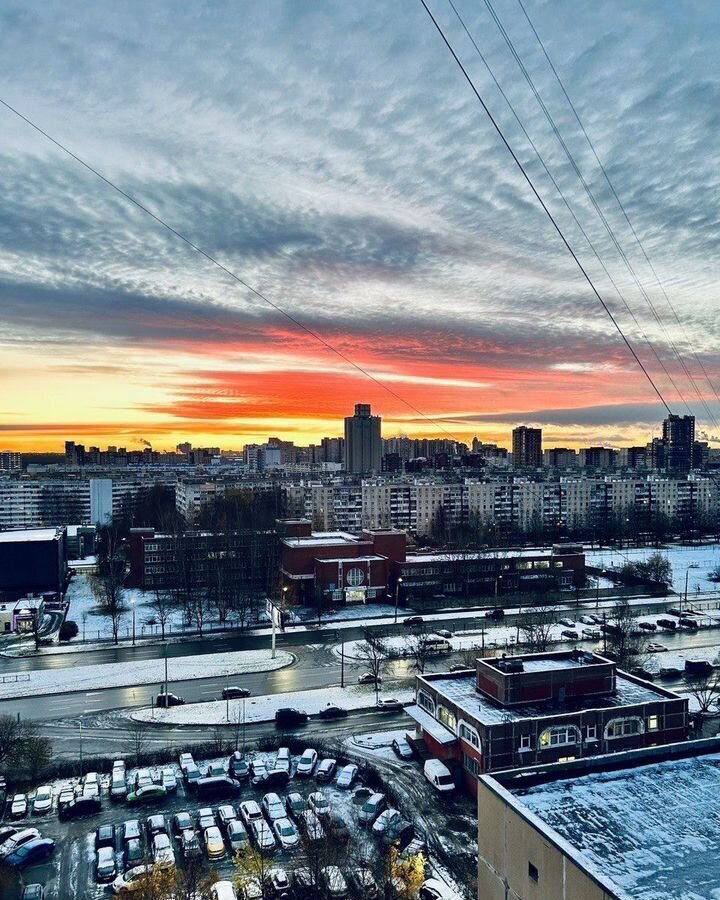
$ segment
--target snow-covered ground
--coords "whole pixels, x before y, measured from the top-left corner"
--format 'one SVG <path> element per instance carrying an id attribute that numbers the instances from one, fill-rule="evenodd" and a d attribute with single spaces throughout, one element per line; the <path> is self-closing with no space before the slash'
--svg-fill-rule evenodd
<path id="1" fill-rule="evenodd" d="M 164 679 L 164 659 L 159 659 L 51 669 L 34 670 L 18 673 L 19 678 L 29 677 L 27 681 L 0 683 L 0 699 L 13 699 L 19 697 L 61 693 L 71 691 L 85 691 L 109 686 L 122 687 L 153 683 L 161 684 Z M 173 681 L 226 675 L 235 676 L 284 668 L 293 662 L 294 655 L 278 649 L 275 660 L 271 658 L 271 651 L 267 649 L 182 657 L 168 659 L 168 678 Z"/>
<path id="2" fill-rule="evenodd" d="M 131 713 L 131 718 L 137 721 L 155 722 L 159 724 L 188 725 L 206 725 L 210 726 L 241 722 L 252 723 L 270 721 L 274 719 L 276 711 L 281 708 L 292 707 L 311 715 L 316 714 L 329 705 L 335 705 L 351 710 L 375 707 L 375 692 L 373 686 L 351 686 L 345 688 L 333 687 L 253 697 L 244 700 L 203 702 L 165 709 L 141 709 Z M 406 688 L 395 688 L 381 693 L 381 696 L 391 696 L 406 704 L 414 699 L 414 690 Z M 227 709 L 229 705 L 229 721 Z"/>
<path id="3" fill-rule="evenodd" d="M 668 559 L 672 567 L 672 589 L 678 593 L 684 593 L 686 571 L 688 571 L 688 597 L 703 591 L 720 591 L 720 584 L 710 581 L 706 575 L 720 565 L 720 544 L 715 543 L 698 546 L 670 546 L 663 548 L 618 549 L 597 551 L 586 550 L 586 562 L 589 566 L 620 569 L 625 563 L 645 560 L 654 553 L 659 553 Z M 696 564 L 699 568 L 688 568 Z"/>

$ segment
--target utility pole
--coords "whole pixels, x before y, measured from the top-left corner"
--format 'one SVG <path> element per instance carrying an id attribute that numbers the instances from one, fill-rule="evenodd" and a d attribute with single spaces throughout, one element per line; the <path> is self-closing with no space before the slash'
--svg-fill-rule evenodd
<path id="1" fill-rule="evenodd" d="M 225 692 L 226 706 L 226 720 L 229 724 L 230 720 L 229 711 L 229 672 L 226 672 L 226 688 Z"/>
<path id="2" fill-rule="evenodd" d="M 164 675 L 165 687 L 164 692 L 167 699 L 168 692 L 168 672 L 167 649 L 167 644 L 165 644 L 164 653 Z"/>
<path id="3" fill-rule="evenodd" d="M 344 688 L 344 637 L 341 641 L 341 688 Z"/>

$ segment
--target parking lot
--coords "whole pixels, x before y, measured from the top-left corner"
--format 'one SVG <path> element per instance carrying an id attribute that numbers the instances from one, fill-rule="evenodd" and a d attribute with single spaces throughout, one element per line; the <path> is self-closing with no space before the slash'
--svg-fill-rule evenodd
<path id="1" fill-rule="evenodd" d="M 42 883 L 47 900 L 83 900 L 111 895 L 113 878 L 139 862 L 170 860 L 181 870 L 198 865 L 183 859 L 181 821 L 177 825 L 175 818 L 180 812 L 189 814 L 191 828 L 197 833 L 203 875 L 215 872 L 222 879 L 232 879 L 235 873 L 228 823 L 234 816 L 245 823 L 252 845 L 262 840 L 262 833 L 270 832 L 276 845 L 282 840 L 279 831 L 285 831 L 287 848 L 276 846 L 272 853 L 272 866 L 286 870 L 292 884 L 292 872 L 311 863 L 312 849 L 321 839 L 313 840 L 313 815 L 302 812 L 304 806 L 315 806 L 327 862 L 337 866 L 348 876 L 357 868 L 358 860 L 365 860 L 381 884 L 387 870 L 386 858 L 393 827 L 398 828 L 401 848 L 411 841 L 410 851 L 423 844 L 424 831 L 416 826 L 406 809 L 385 837 L 373 830 L 372 823 L 360 824 L 360 810 L 377 783 L 364 787 L 362 771 L 345 789 L 336 782 L 342 766 L 322 782 L 317 777 L 322 758 L 310 765 L 305 777 L 297 772 L 301 757 L 297 753 L 289 757 L 290 779 L 284 785 L 282 776 L 273 783 L 253 784 L 252 773 L 275 769 L 278 754 L 274 751 L 249 753 L 250 776 L 237 786 L 216 784 L 212 796 L 201 797 L 185 783 L 177 762 L 170 766 L 177 779 L 177 789 L 161 796 L 151 796 L 158 792 L 150 786 L 147 797 L 138 805 L 109 797 L 110 776 L 100 777 L 101 810 L 81 818 L 62 821 L 58 814 L 58 798 L 64 788 L 72 787 L 78 795 L 82 789 L 81 779 L 52 783 L 52 809 L 39 815 L 32 814 L 32 791 L 27 815 L 9 820 L 9 801 L 2 822 L 19 828 L 32 827 L 56 842 L 55 852 L 48 862 L 27 867 L 6 892 L 8 900 L 22 897 L 23 885 Z M 141 858 L 127 859 L 124 822 L 138 820 L 141 844 L 130 853 Z M 196 762 L 203 777 L 229 770 L 229 759 L 225 757 Z M 97 842 L 112 846 L 112 853 L 105 852 L 105 864 L 116 871 L 107 870 L 104 884 L 96 879 L 96 846 Z M 247 801 L 254 801 L 261 807 L 262 821 L 259 827 L 246 820 L 245 814 L 253 808 Z M 125 774 L 129 791 L 135 787 L 137 771 L 130 768 Z M 152 783 L 162 782 L 162 768 L 149 772 Z M 262 802 L 268 793 L 277 793 L 281 805 L 272 805 L 273 798 Z M 95 832 L 100 825 L 114 825 L 98 838 Z M 205 841 L 206 828 L 213 828 L 214 841 Z M 287 803 L 290 794 L 299 794 L 294 803 Z M 168 837 L 153 839 L 165 829 Z M 200 810 L 205 808 L 205 819 L 199 822 Z M 419 769 L 412 777 L 423 780 Z M 318 886 L 316 896 L 324 895 Z M 275 824 L 282 817 L 284 825 Z"/>

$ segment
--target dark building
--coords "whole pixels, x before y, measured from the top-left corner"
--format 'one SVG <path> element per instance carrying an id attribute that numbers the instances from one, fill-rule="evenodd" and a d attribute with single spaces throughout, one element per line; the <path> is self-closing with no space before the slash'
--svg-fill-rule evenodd
<path id="1" fill-rule="evenodd" d="M 663 421 L 663 442 L 665 450 L 664 459 L 664 470 L 669 473 L 686 473 L 694 468 L 695 426 L 695 417 L 691 415 L 680 416 L 676 415 L 670 415 Z"/>
<path id="2" fill-rule="evenodd" d="M 0 532 L 0 590 L 13 598 L 29 593 L 48 592 L 63 593 L 67 585 L 66 531 L 64 527 L 54 527 Z"/>
<path id="3" fill-rule="evenodd" d="M 542 429 L 520 426 L 513 430 L 512 437 L 513 464 L 515 468 L 537 468 L 542 466 L 543 459 L 542 448 Z"/>
<path id="4" fill-rule="evenodd" d="M 381 418 L 371 414 L 371 404 L 356 404 L 354 416 L 345 418 L 344 456 L 344 467 L 348 472 L 357 473 L 366 473 L 377 472 L 381 471 L 382 457 Z"/>
<path id="5" fill-rule="evenodd" d="M 416 705 L 405 709 L 416 722 L 416 732 L 408 736 L 414 742 L 423 742 L 430 755 L 461 767 L 468 788 L 476 794 L 478 776 L 487 772 L 548 764 L 685 740 L 688 734 L 688 699 L 617 670 L 614 662 L 596 654 L 575 650 L 476 660 L 476 669 L 444 674 L 429 674 L 416 677 Z"/>
<path id="6" fill-rule="evenodd" d="M 618 454 L 617 450 L 601 446 L 595 446 L 581 449 L 579 453 L 581 467 L 600 469 L 608 469 L 613 468 L 617 465 Z"/>

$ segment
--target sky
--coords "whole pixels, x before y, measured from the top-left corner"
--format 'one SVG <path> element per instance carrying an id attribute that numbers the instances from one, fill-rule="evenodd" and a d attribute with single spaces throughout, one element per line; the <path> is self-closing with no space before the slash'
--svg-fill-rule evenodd
<path id="1" fill-rule="evenodd" d="M 6 0 L 0 7 L 0 97 L 272 301 L 258 298 L 163 228 L 4 107 L 0 117 L 0 448 L 56 450 L 67 437 L 91 444 L 173 448 L 180 440 L 232 449 L 273 435 L 303 444 L 338 432 L 356 402 L 368 402 L 383 417 L 383 435 L 472 437 L 506 444 L 515 424 L 542 425 L 546 445 L 634 444 L 658 433 L 665 409 L 540 208 L 418 0 L 347 2 L 72 3 Z M 634 229 L 624 217 L 516 0 L 494 0 L 494 8 L 619 245 L 614 244 L 483 1 L 454 0 L 458 11 L 595 250 L 593 254 L 447 0 L 427 0 L 454 48 L 672 412 L 697 414 L 699 431 L 719 434 L 720 343 L 718 339 L 720 77 L 716 66 L 720 23 L 714 3 L 523 0 Z"/>

